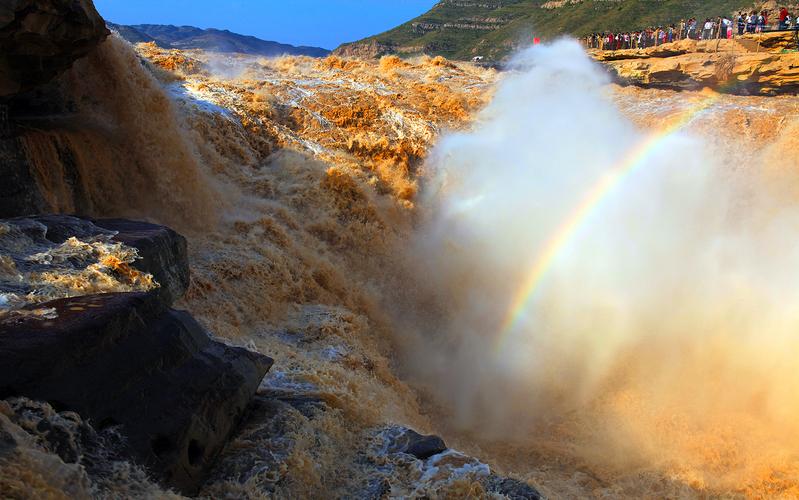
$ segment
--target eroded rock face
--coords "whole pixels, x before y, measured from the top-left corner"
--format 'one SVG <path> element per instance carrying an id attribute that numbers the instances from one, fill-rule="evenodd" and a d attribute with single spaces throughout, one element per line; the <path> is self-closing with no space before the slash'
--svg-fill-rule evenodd
<path id="1" fill-rule="evenodd" d="M 10 96 L 48 82 L 54 77 L 71 66 L 76 59 L 84 56 L 104 39 L 109 33 L 102 18 L 98 14 L 90 0 L 6 0 L 0 4 L 0 98 Z"/>
<path id="2" fill-rule="evenodd" d="M 620 80 L 625 83 L 664 88 L 691 89 L 710 87 L 724 92 L 748 94 L 794 93 L 799 91 L 799 54 L 745 53 L 738 55 L 693 53 L 673 57 L 618 60 L 606 63 Z"/>
<path id="3" fill-rule="evenodd" d="M 0 315 L 0 397 L 24 397 L 47 402 L 60 411 L 72 411 L 91 421 L 96 429 L 118 428 L 127 454 L 165 484 L 190 494 L 199 487 L 209 468 L 235 428 L 273 360 L 252 351 L 215 342 L 188 313 L 171 309 L 169 305 L 185 291 L 189 281 L 185 239 L 164 226 L 121 220 L 91 221 L 69 216 L 43 216 L 1 222 L 37 240 L 45 247 L 71 241 L 74 248 L 101 235 L 137 249 L 140 258 L 129 265 L 158 278 L 163 286 L 147 291 L 69 296 L 77 291 L 69 287 L 66 297 L 41 303 L 36 302 Z M 74 253 L 54 253 L 48 258 L 82 261 L 90 257 Z M 20 239 L 0 239 L 8 248 L 0 247 L 0 255 L 21 251 L 12 245 Z M 27 261 L 25 256 L 15 255 L 20 262 Z"/>
<path id="4" fill-rule="evenodd" d="M 742 94 L 760 94 L 795 93 L 799 91 L 799 52 L 782 52 L 787 48 L 796 48 L 796 41 L 792 33 L 775 33 L 759 35 L 748 35 L 740 39 L 699 41 L 688 40 L 642 50 L 596 51 L 592 54 L 597 60 L 605 64 L 619 82 L 628 84 L 677 89 L 693 89 L 707 87 L 723 92 Z"/>

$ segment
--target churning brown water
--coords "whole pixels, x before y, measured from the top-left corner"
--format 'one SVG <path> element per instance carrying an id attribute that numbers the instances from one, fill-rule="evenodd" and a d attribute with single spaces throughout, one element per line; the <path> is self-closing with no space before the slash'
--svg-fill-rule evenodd
<path id="1" fill-rule="evenodd" d="M 295 59 L 253 60 L 139 48 L 152 62 L 144 66 L 130 47 L 113 38 L 68 73 L 62 84 L 75 104 L 76 114 L 27 131 L 23 142 L 53 211 L 147 218 L 174 226 L 189 238 L 193 279 L 183 304 L 216 335 L 253 347 L 277 359 L 265 385 L 316 394 L 333 409 L 312 420 L 298 415 L 288 430 L 292 444 L 281 469 L 260 472 L 244 485 L 220 481 L 206 486 L 208 496 L 257 494 L 263 484 L 277 484 L 277 496 L 343 495 L 361 488 L 370 472 L 359 458 L 385 424 L 397 423 L 443 434 L 449 444 L 504 472 L 529 481 L 550 496 L 670 497 L 799 495 L 799 442 L 796 355 L 797 253 L 791 239 L 799 224 L 795 174 L 799 153 L 796 97 L 756 98 L 614 87 L 574 45 L 562 44 L 521 55 L 517 71 L 504 75 L 438 59 L 365 61 Z M 712 96 L 712 106 L 660 141 L 565 243 L 509 328 L 512 303 L 549 241 L 597 182 L 642 142 Z M 439 497 L 482 494 L 469 473 L 448 475 L 397 467 L 392 484 L 394 494 Z M 245 462 L 252 451 L 232 444 L 228 454 Z"/>

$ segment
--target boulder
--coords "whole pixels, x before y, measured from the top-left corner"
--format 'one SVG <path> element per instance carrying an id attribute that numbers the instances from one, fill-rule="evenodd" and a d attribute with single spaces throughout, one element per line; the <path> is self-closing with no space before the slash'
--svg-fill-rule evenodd
<path id="1" fill-rule="evenodd" d="M 510 500 L 540 500 L 544 498 L 535 488 L 522 481 L 511 478 L 491 474 L 482 481 L 485 491 L 493 496 L 499 495 L 503 498 Z"/>
<path id="2" fill-rule="evenodd" d="M 215 340 L 187 313 L 169 308 L 186 290 L 190 280 L 185 239 L 171 229 L 153 224 L 118 219 L 96 220 L 60 215 L 48 215 L 4 220 L 0 241 L 0 257 L 16 262 L 16 269 L 23 272 L 67 273 L 96 265 L 90 253 L 45 254 L 73 237 L 80 242 L 115 240 L 138 251 L 139 259 L 128 264 L 138 271 L 151 274 L 160 285 L 154 289 L 75 296 L 75 288 L 65 288 L 63 293 L 48 291 L 48 302 L 30 304 L 0 314 L 0 398 L 23 397 L 46 402 L 58 411 L 76 412 L 100 432 L 113 426 L 124 439 L 124 454 L 146 468 L 159 482 L 189 494 L 197 491 L 219 452 L 233 433 L 272 362 L 270 358 L 242 348 L 229 346 Z M 31 259 L 31 252 L 49 255 L 53 257 Z M 34 287 L 22 291 L 33 295 L 44 293 Z M 11 286 L 34 286 L 12 280 Z"/>
<path id="3" fill-rule="evenodd" d="M 190 494 L 198 488 L 211 464 L 237 425 L 260 382 L 272 364 L 272 360 L 257 353 L 213 341 L 198 323 L 187 313 L 168 309 L 155 293 L 122 293 L 69 298 L 29 307 L 51 310 L 49 315 L 13 315 L 0 320 L 0 397 L 21 396 L 48 402 L 59 411 L 71 410 L 89 419 L 98 430 L 117 425 L 125 438 L 127 452 L 165 484 Z"/>
<path id="4" fill-rule="evenodd" d="M 182 236 L 168 227 L 144 222 L 121 219 L 91 219 L 94 225 L 103 229 L 115 232 L 114 240 L 137 249 L 140 259 L 134 263 L 134 267 L 143 272 L 151 274 L 160 286 L 158 291 L 168 303 L 172 303 L 182 296 L 188 288 L 190 277 L 186 239 Z"/>
<path id="5" fill-rule="evenodd" d="M 422 435 L 411 429 L 403 429 L 403 431 L 393 439 L 388 447 L 387 453 L 405 453 L 413 456 L 420 460 L 424 460 L 432 456 L 443 452 L 448 449 L 443 439 L 438 436 L 432 435 Z"/>
<path id="6" fill-rule="evenodd" d="M 0 3 L 0 98 L 11 96 L 48 82 L 72 65 L 74 61 L 86 55 L 96 46 L 106 38 L 109 32 L 90 0 L 8 0 Z"/>

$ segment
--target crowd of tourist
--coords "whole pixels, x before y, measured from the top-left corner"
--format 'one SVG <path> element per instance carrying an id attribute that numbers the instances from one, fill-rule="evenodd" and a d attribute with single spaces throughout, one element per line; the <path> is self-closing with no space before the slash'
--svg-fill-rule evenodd
<path id="1" fill-rule="evenodd" d="M 746 33 L 757 33 L 765 31 L 794 29 L 799 31 L 799 14 L 793 15 L 783 6 L 776 17 L 777 23 L 769 24 L 770 11 L 739 12 L 734 18 L 723 16 L 714 19 L 707 17 L 703 23 L 695 18 L 683 19 L 678 23 L 665 26 L 658 26 L 636 31 L 596 33 L 583 37 L 582 41 L 587 48 L 605 50 L 631 49 L 652 47 L 685 39 L 702 40 L 731 38 L 736 35 L 740 36 Z"/>

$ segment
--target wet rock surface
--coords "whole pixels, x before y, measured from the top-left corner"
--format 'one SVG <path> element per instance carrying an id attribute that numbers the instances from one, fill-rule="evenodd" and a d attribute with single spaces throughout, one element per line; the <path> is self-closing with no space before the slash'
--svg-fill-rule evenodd
<path id="1" fill-rule="evenodd" d="M 10 131 L 2 129 L 9 126 L 0 117 L 0 176 L 3 180 L 0 184 L 0 217 L 10 217 L 22 215 L 26 213 L 44 210 L 45 203 L 28 166 L 27 160 L 16 138 L 11 136 Z M 2 114 L 2 105 L 0 105 L 0 114 Z"/>
<path id="2" fill-rule="evenodd" d="M 524 482 L 514 479 L 491 474 L 484 479 L 482 483 L 487 493 L 501 495 L 510 500 L 537 500 L 545 498 L 536 489 Z"/>
<path id="3" fill-rule="evenodd" d="M 122 220 L 95 220 L 62 215 L 43 215 L 0 220 L 0 289 L 0 316 L 9 308 L 61 298 L 112 292 L 154 291 L 164 303 L 171 304 L 185 293 L 189 283 L 189 274 L 186 239 L 167 227 L 148 223 Z"/>
<path id="4" fill-rule="evenodd" d="M 151 274 L 160 286 L 158 292 L 166 302 L 172 303 L 185 293 L 189 285 L 189 269 L 186 239 L 168 227 L 144 222 L 121 219 L 93 219 L 92 223 L 98 227 L 115 232 L 113 240 L 138 249 L 139 258 L 134 266 L 141 271 Z"/>
<path id="5" fill-rule="evenodd" d="M 28 305 L 0 316 L 0 397 L 23 397 L 45 401 L 60 411 L 76 412 L 99 430 L 118 427 L 122 449 L 163 483 L 188 493 L 195 491 L 236 426 L 273 360 L 250 350 L 214 341 L 188 313 L 171 309 L 170 304 L 184 292 L 189 282 L 185 239 L 168 229 L 157 225 L 120 220 L 93 221 L 63 216 L 45 216 L 10 222 L 11 227 L 52 244 L 95 237 L 98 229 L 137 249 L 142 258 L 134 264 L 163 281 L 163 286 L 148 292 L 110 293 L 75 296 Z M 50 447 L 67 463 L 78 455 L 68 442 L 55 441 Z M 51 427 L 48 436 L 59 436 L 58 427 Z"/>
<path id="6" fill-rule="evenodd" d="M 308 482 L 311 493 L 315 479 L 314 470 L 330 457 L 332 441 L 325 421 L 337 412 L 320 394 L 300 389 L 272 389 L 268 377 L 248 409 L 240 431 L 228 445 L 210 474 L 200 494 L 213 498 L 232 494 L 242 498 L 260 498 L 265 494 L 280 499 L 299 477 Z M 352 449 L 335 449 L 335 458 L 351 463 L 359 472 L 354 476 L 343 475 L 337 479 L 341 486 L 341 490 L 324 492 L 328 498 L 378 499 L 397 498 L 434 498 L 443 492 L 462 492 L 464 497 L 523 499 L 537 500 L 544 497 L 533 487 L 522 481 L 498 475 L 478 459 L 447 448 L 441 437 L 423 435 L 405 426 L 390 425 L 382 428 L 368 428 L 346 440 L 353 445 Z M 300 450 L 313 453 L 317 462 L 313 464 L 296 461 Z"/>
<path id="7" fill-rule="evenodd" d="M 71 66 L 75 60 L 84 56 L 106 38 L 109 32 L 90 0 L 11 0 L 0 3 L 0 98 L 23 92 L 50 81 L 54 77 Z"/>
<path id="8" fill-rule="evenodd" d="M 389 446 L 387 451 L 390 453 L 405 453 L 413 456 L 421 460 L 423 460 L 447 450 L 447 446 L 441 437 L 433 435 L 424 436 L 411 429 L 402 429 Z"/>
<path id="9" fill-rule="evenodd" d="M 262 390 L 252 401 L 242 426 L 242 430 L 230 443 L 209 475 L 207 487 L 202 493 L 206 496 L 215 497 L 241 488 L 251 493 L 276 495 L 287 480 L 289 465 L 301 429 L 308 426 L 320 414 L 329 409 L 321 399 L 292 391 Z"/>
<path id="10" fill-rule="evenodd" d="M 38 480 L 44 476 L 48 477 L 48 486 L 69 498 L 90 499 L 90 478 L 75 456 L 84 452 L 85 437 L 89 434 L 75 414 L 59 414 L 46 404 L 23 399 L 12 399 L 7 401 L 0 401 L 0 494 L 5 498 L 32 498 L 31 489 L 38 489 Z"/>
<path id="11" fill-rule="evenodd" d="M 528 499 L 533 500 L 544 498 L 534 487 L 522 481 L 497 474 L 478 459 L 448 448 L 441 437 L 432 435 L 426 436 L 404 426 L 389 426 L 378 431 L 373 439 L 371 452 L 365 454 L 364 460 L 373 470 L 365 498 L 390 498 L 409 495 L 419 496 L 445 488 L 449 491 L 462 491 L 464 496 L 506 498 L 514 500 Z M 392 477 L 397 470 L 416 469 L 418 476 L 416 483 L 408 491 L 407 486 L 399 483 Z"/>

